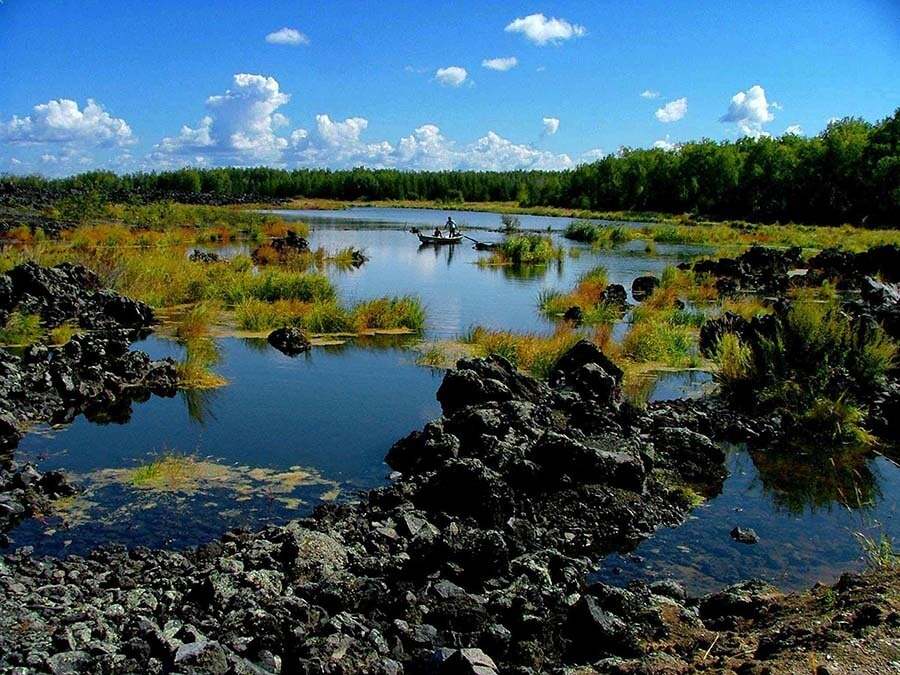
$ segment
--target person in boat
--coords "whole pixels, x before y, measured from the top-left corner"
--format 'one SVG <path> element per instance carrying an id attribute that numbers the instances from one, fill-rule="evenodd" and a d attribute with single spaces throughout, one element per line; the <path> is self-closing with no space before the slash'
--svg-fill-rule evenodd
<path id="1" fill-rule="evenodd" d="M 432 235 L 436 238 L 443 238 L 443 234 L 440 228 L 441 227 L 436 227 Z"/>
<path id="2" fill-rule="evenodd" d="M 458 234 L 458 230 L 457 226 L 455 222 L 452 218 L 452 216 L 448 216 L 446 226 L 449 232 L 449 236 L 452 237 L 456 236 Z"/>

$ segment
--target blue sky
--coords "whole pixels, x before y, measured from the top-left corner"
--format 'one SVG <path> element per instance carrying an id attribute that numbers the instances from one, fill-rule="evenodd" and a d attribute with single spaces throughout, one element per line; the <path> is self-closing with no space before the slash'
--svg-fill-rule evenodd
<path id="1" fill-rule="evenodd" d="M 129 171 L 185 165 L 396 166 L 403 168 L 564 168 L 625 146 L 670 145 L 694 138 L 736 138 L 745 134 L 819 133 L 830 118 L 853 115 L 876 121 L 900 106 L 900 2 L 885 0 L 727 3 L 719 2 L 436 2 L 126 2 L 6 0 L 0 4 L 0 171 L 64 174 L 99 166 Z M 502 71 L 481 65 L 489 59 L 501 59 Z"/>

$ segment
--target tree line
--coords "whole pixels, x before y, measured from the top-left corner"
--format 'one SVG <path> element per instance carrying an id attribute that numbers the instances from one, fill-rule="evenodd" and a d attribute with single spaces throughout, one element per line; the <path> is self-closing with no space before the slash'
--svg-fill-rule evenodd
<path id="1" fill-rule="evenodd" d="M 789 134 L 779 137 L 744 138 L 734 141 L 703 140 L 681 144 L 676 149 L 623 149 L 615 154 L 567 171 L 412 171 L 360 168 L 350 170 L 253 168 L 187 168 L 175 171 L 120 174 L 96 171 L 60 179 L 6 176 L 0 179 L 0 191 L 29 189 L 58 194 L 86 191 L 103 199 L 122 201 L 138 199 L 211 197 L 226 200 L 303 197 L 345 200 L 434 200 L 442 202 L 515 202 L 524 207 L 550 206 L 599 211 L 647 211 L 759 222 L 850 223 L 873 225 L 900 224 L 900 107 L 892 115 L 874 124 L 855 117 L 832 122 L 821 134 L 811 137 Z"/>

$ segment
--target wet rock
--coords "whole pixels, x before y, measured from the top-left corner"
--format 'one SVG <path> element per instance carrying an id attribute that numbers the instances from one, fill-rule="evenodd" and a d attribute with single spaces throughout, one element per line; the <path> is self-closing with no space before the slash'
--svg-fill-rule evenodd
<path id="1" fill-rule="evenodd" d="M 633 298 L 640 302 L 651 296 L 659 286 L 660 282 L 658 278 L 651 276 L 641 276 L 634 279 L 631 290 Z"/>
<path id="2" fill-rule="evenodd" d="M 583 310 L 577 305 L 568 308 L 563 315 L 563 320 L 573 323 L 577 325 L 582 323 L 584 314 Z"/>
<path id="3" fill-rule="evenodd" d="M 732 539 L 740 543 L 749 544 L 755 544 L 759 542 L 759 538 L 756 532 L 751 528 L 745 528 L 737 526 L 731 530 L 730 535 Z"/>
<path id="4" fill-rule="evenodd" d="M 597 345 L 587 340 L 580 340 L 557 361 L 548 378 L 549 384 L 555 388 L 562 388 L 574 383 L 574 374 L 586 365 L 595 365 L 612 377 L 617 385 L 621 382 L 624 372 L 608 358 Z"/>
<path id="5" fill-rule="evenodd" d="M 201 674 L 218 675 L 228 673 L 229 667 L 225 652 L 219 643 L 212 641 L 201 641 L 182 645 L 178 649 L 174 658 L 174 664 L 177 671 L 187 674 Z"/>
<path id="6" fill-rule="evenodd" d="M 710 594 L 700 599 L 699 610 L 702 619 L 707 620 L 720 621 L 724 619 L 745 618 L 757 618 L 763 615 L 775 601 L 778 593 L 769 585 L 759 580 L 750 580 L 733 585 L 719 592 Z"/>
<path id="7" fill-rule="evenodd" d="M 620 284 L 609 284 L 603 291 L 601 295 L 601 303 L 616 307 L 623 311 L 627 310 L 628 304 L 626 288 Z"/>
<path id="8" fill-rule="evenodd" d="M 292 327 L 285 327 L 274 330 L 269 334 L 267 339 L 269 344 L 283 353 L 289 356 L 293 356 L 311 349 L 311 343 L 307 337 L 300 329 Z"/>

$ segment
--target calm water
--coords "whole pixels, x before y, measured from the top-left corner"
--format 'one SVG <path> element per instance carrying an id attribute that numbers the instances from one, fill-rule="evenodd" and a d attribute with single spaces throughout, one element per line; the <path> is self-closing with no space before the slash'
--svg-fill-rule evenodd
<path id="1" fill-rule="evenodd" d="M 86 490 L 55 518 L 28 521 L 12 533 L 15 545 L 33 545 L 39 553 L 83 552 L 103 542 L 182 547 L 203 543 L 236 526 L 254 527 L 306 514 L 322 500 L 339 499 L 388 480 L 383 457 L 393 442 L 440 414 L 434 395 L 443 375 L 414 364 L 415 353 L 404 348 L 416 338 L 362 340 L 339 347 L 320 347 L 293 360 L 270 348 L 263 340 L 220 339 L 221 362 L 215 369 L 230 381 L 224 388 L 136 404 L 128 423 L 99 425 L 80 418 L 64 429 L 39 429 L 22 440 L 19 457 L 71 472 Z M 693 589 L 703 589 L 748 576 L 764 576 L 794 588 L 858 564 L 859 550 L 852 532 L 879 522 L 889 534 L 900 535 L 894 512 L 900 472 L 884 461 L 864 462 L 852 475 L 866 477 L 868 508 L 847 510 L 835 494 L 797 495 L 775 479 L 794 472 L 784 468 L 758 470 L 748 453 L 736 448 L 728 457 L 731 474 L 721 495 L 708 501 L 685 526 L 660 532 L 630 555 L 610 557 L 598 573 L 617 580 L 672 575 L 684 578 Z M 353 209 L 353 219 L 392 220 L 390 227 L 341 220 L 348 212 L 316 212 L 310 237 L 312 247 L 364 249 L 371 260 L 358 270 L 329 271 L 344 298 L 351 301 L 389 294 L 417 294 L 428 307 L 426 338 L 453 338 L 474 324 L 521 331 L 549 331 L 553 326 L 536 312 L 536 297 L 542 288 L 570 289 L 582 272 L 600 263 L 608 268 L 610 281 L 629 287 L 635 276 L 654 273 L 701 252 L 697 247 L 660 246 L 649 256 L 641 242 L 599 253 L 580 246 L 579 255 L 523 276 L 508 268 L 484 268 L 474 264 L 481 255 L 468 245 L 423 249 L 402 226 L 444 219 L 447 212 L 397 209 Z M 209 469 L 191 491 L 158 492 L 135 488 L 121 473 L 167 453 L 195 456 Z M 650 394 L 656 400 L 697 394 L 711 383 L 706 372 L 663 373 Z M 153 336 L 134 346 L 156 357 L 181 355 L 178 344 Z M 733 543 L 727 534 L 734 525 L 754 527 L 762 539 L 757 546 Z M 494 214 L 459 213 L 456 220 L 481 227 L 497 227 L 500 218 Z M 524 227 L 562 229 L 568 219 L 522 218 Z M 499 239 L 498 233 L 478 231 L 478 239 Z M 229 255 L 244 250 L 238 247 L 222 251 Z"/>
<path id="2" fill-rule="evenodd" d="M 882 532 L 896 539 L 900 536 L 900 515 L 896 496 L 900 493 L 900 471 L 889 460 L 881 458 L 861 460 L 836 482 L 830 478 L 836 473 L 830 467 L 819 467 L 814 474 L 815 488 L 803 483 L 803 471 L 791 472 L 797 467 L 784 466 L 771 476 L 763 465 L 760 470 L 746 451 L 735 446 L 729 450 L 727 464 L 729 472 L 721 494 L 693 511 L 687 522 L 678 527 L 661 529 L 650 539 L 641 542 L 631 554 L 607 556 L 595 577 L 618 584 L 634 579 L 654 580 L 674 577 L 682 581 L 691 593 L 704 593 L 747 578 L 762 578 L 784 588 L 801 589 L 821 580 L 833 580 L 844 571 L 862 567 L 861 548 L 855 532 L 877 539 Z M 751 546 L 731 540 L 730 533 L 735 526 L 754 529 L 760 540 Z"/>

